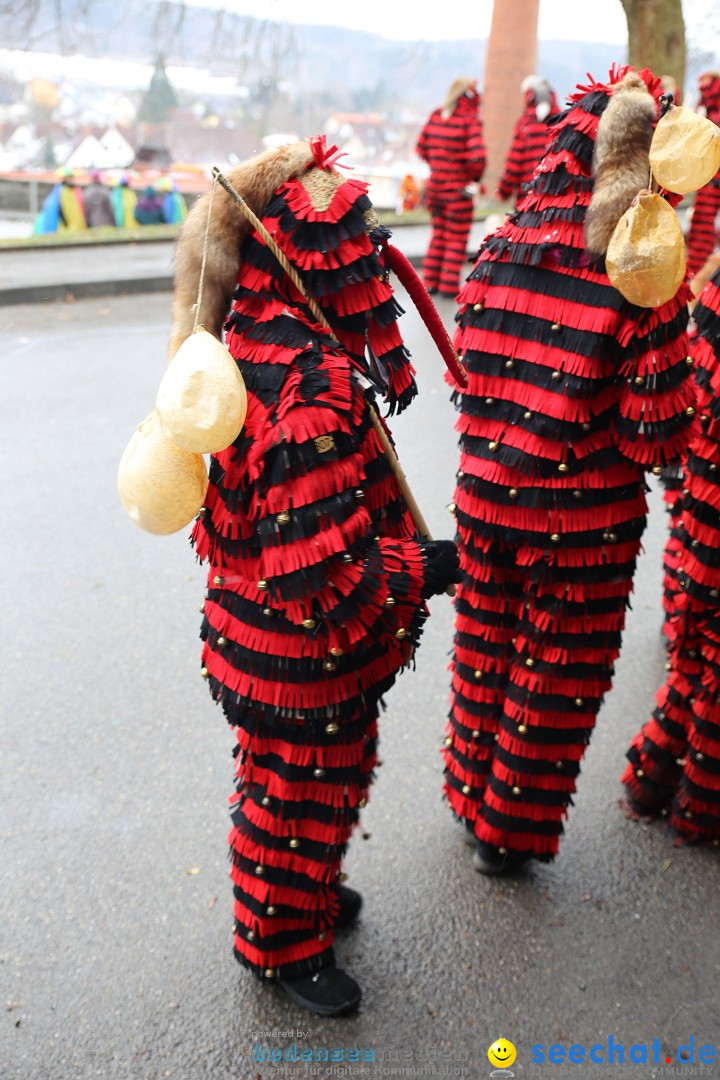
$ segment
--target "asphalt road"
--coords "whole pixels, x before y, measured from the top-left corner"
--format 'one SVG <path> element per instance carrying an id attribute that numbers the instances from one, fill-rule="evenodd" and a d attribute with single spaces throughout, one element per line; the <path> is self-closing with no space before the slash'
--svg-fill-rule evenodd
<path id="1" fill-rule="evenodd" d="M 338 944 L 339 959 L 362 983 L 365 1000 L 355 1018 L 320 1022 L 253 980 L 231 956 L 231 895 L 226 863 L 227 799 L 232 787 L 231 734 L 199 675 L 199 612 L 205 580 L 183 533 L 162 539 L 141 532 L 126 517 L 115 491 L 117 462 L 135 426 L 151 410 L 164 363 L 171 298 L 157 295 L 3 309 L 0 314 L 2 566 L 1 757 L 0 823 L 4 871 L 0 907 L 2 1001 L 0 1071 L 1 1080 L 79 1080 L 85 1078 L 268 1080 L 281 1076 L 490 1076 L 487 1047 L 501 1035 L 517 1046 L 516 1076 L 667 1076 L 684 1044 L 720 1046 L 717 850 L 677 849 L 663 826 L 629 822 L 618 807 L 624 750 L 648 712 L 665 670 L 660 635 L 660 564 L 666 521 L 656 493 L 615 686 L 602 711 L 558 860 L 513 880 L 486 880 L 472 870 L 469 851 L 441 798 L 441 744 L 447 704 L 452 615 L 448 598 L 435 598 L 415 671 L 400 676 L 381 724 L 384 765 L 348 860 L 351 882 L 366 898 L 360 924 Z M 421 397 L 393 426 L 405 470 L 436 536 L 452 535 L 453 520 L 447 513 L 456 465 L 453 414 L 439 364 L 424 329 L 410 313 L 402 322 L 418 368 Z M 606 1045 L 609 1037 L 626 1048 L 659 1040 L 661 1066 L 637 1064 L 532 1065 L 532 1046 Z M 272 1063 L 268 1052 L 312 1050 L 344 1050 L 343 1063 Z M 441 308 L 450 327 L 453 308 Z"/>

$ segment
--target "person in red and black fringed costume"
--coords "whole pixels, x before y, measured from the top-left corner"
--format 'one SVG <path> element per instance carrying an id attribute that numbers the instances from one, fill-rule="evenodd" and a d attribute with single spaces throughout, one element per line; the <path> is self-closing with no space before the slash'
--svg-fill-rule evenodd
<path id="1" fill-rule="evenodd" d="M 239 960 L 267 982 L 279 983 L 297 1003 L 326 1016 L 350 1011 L 361 1000 L 358 983 L 334 965 L 333 931 L 356 917 L 361 896 L 342 884 L 341 859 L 368 795 L 376 760 L 380 699 L 413 656 L 426 614 L 426 599 L 460 578 L 454 542 L 420 542 L 373 424 L 370 410 L 379 386 L 391 411 L 404 409 L 416 393 L 413 371 L 396 322 L 400 313 L 381 253 L 389 233 L 376 222 L 365 184 L 339 174 L 323 137 L 268 152 L 229 172 L 229 178 L 300 274 L 308 295 L 318 302 L 337 340 L 319 323 L 258 232 L 247 228 L 235 203 L 218 189 L 212 212 L 201 317 L 205 327 L 220 337 L 227 312 L 226 343 L 244 378 L 249 402 L 245 426 L 234 444 L 212 458 L 206 504 L 191 537 L 198 556 L 210 564 L 203 625 L 203 674 L 236 734 L 237 790 L 231 802 L 230 854 L 235 900 L 235 951 Z M 189 215 L 178 242 L 172 353 L 191 331 L 208 207 L 208 194 Z"/>
<path id="2" fill-rule="evenodd" d="M 661 479 L 664 499 L 669 516 L 670 534 L 664 550 L 663 567 L 663 618 L 662 632 L 667 645 L 672 645 L 675 625 L 673 616 L 679 562 L 680 544 L 677 534 L 677 525 L 682 517 L 682 496 L 683 480 L 680 468 L 676 465 L 663 470 Z M 716 245 L 716 219 L 720 206 L 720 172 L 715 178 L 696 193 L 687 238 L 687 266 L 692 277 L 702 277 L 713 259 L 713 250 Z M 716 125 L 720 120 L 720 72 L 707 72 L 699 78 L 700 108 Z M 671 79 L 666 78 L 666 90 L 673 93 L 675 103 L 679 104 L 679 94 Z M 693 284 L 693 292 L 697 298 L 701 289 Z"/>
<path id="3" fill-rule="evenodd" d="M 631 809 L 643 815 L 668 815 L 680 842 L 720 844 L 720 270 L 703 291 L 694 313 L 697 330 L 693 351 L 701 426 L 685 459 L 682 520 L 675 531 L 681 554 L 673 616 L 673 640 L 667 681 L 657 694 L 654 714 L 633 740 L 627 755 L 629 763 L 622 778 Z"/>
<path id="4" fill-rule="evenodd" d="M 715 222 L 720 206 L 720 171 L 711 181 L 696 193 L 687 239 L 687 261 L 688 269 L 691 274 L 697 273 L 716 247 L 716 233 Z M 720 123 L 720 72 L 711 71 L 699 77 L 700 108 L 710 120 L 717 124 Z"/>
<path id="5" fill-rule="evenodd" d="M 457 595 L 451 710 L 444 750 L 447 798 L 454 813 L 467 824 L 477 870 L 490 874 L 513 870 L 530 858 L 553 858 L 600 704 L 611 684 L 646 513 L 644 474 L 678 458 L 686 447 L 694 420 L 687 351 L 688 286 L 657 310 L 634 307 L 609 282 L 603 259 L 615 225 L 649 176 L 648 151 L 658 112 L 659 81 L 649 71 L 611 70 L 608 82 L 579 87 L 553 126 L 550 146 L 515 214 L 483 243 L 474 268 L 461 292 L 456 345 L 468 368 L 469 386 L 458 398 L 461 456 L 454 502 L 463 576 Z"/>
<path id="6" fill-rule="evenodd" d="M 503 172 L 496 194 L 500 200 L 519 199 L 525 186 L 530 182 L 534 169 L 546 151 L 549 135 L 549 120 L 558 110 L 558 103 L 555 94 L 547 80 L 540 76 L 530 75 L 523 81 L 521 89 L 524 96 L 524 110 L 514 129 Z"/>
<path id="7" fill-rule="evenodd" d="M 662 633 L 667 648 L 671 646 L 676 632 L 677 622 L 674 618 L 676 597 L 679 592 L 678 582 L 679 570 L 682 560 L 682 525 L 684 480 L 682 463 L 663 468 L 661 475 L 664 499 L 669 517 L 669 533 L 663 554 L 663 614 Z M 720 265 L 720 252 L 710 256 L 702 267 L 690 280 L 690 287 L 694 298 L 690 304 L 691 312 L 703 289 Z M 697 332 L 694 320 L 691 316 L 689 329 L 690 355 L 694 355 L 694 344 Z"/>
<path id="8" fill-rule="evenodd" d="M 467 248 L 472 220 L 474 195 L 468 186 L 481 180 L 485 169 L 486 155 L 482 128 L 478 113 L 480 102 L 475 80 L 463 77 L 453 83 L 443 106 L 433 111 L 422 130 L 415 151 L 431 168 L 425 189 L 424 200 L 430 212 L 432 228 L 429 246 L 422 265 L 423 278 L 429 292 L 456 298 L 462 267 L 467 258 Z"/>

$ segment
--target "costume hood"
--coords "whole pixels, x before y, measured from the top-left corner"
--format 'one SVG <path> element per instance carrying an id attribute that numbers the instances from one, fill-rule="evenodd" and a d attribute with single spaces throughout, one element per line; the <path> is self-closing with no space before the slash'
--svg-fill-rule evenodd
<path id="1" fill-rule="evenodd" d="M 640 72 L 624 67 L 611 69 L 607 83 L 592 81 L 579 87 L 568 99 L 568 108 L 555 119 L 549 131 L 551 141 L 515 214 L 485 242 L 492 253 L 512 249 L 511 260 L 538 264 L 546 251 L 552 251 L 561 265 L 576 265 L 604 255 L 613 229 L 640 189 L 646 188 L 650 174 L 648 153 L 662 92 L 660 81 L 647 69 Z"/>

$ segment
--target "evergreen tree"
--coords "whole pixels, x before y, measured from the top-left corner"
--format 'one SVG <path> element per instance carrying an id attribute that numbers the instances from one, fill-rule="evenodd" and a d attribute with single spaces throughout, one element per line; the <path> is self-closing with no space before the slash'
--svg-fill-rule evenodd
<path id="1" fill-rule="evenodd" d="M 139 114 L 139 120 L 154 124 L 161 124 L 167 122 L 173 109 L 177 107 L 178 101 L 173 87 L 166 73 L 164 56 L 160 55 L 156 58 L 155 67 L 148 89 L 144 95 Z"/>

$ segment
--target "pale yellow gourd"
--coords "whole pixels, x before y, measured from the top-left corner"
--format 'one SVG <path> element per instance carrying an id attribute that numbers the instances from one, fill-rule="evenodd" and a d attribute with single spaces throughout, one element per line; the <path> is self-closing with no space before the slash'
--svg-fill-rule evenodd
<path id="1" fill-rule="evenodd" d="M 620 219 L 611 238 L 606 255 L 606 270 L 611 283 L 628 301 L 639 306 L 652 308 L 661 306 L 675 296 L 685 276 L 686 263 L 684 238 L 677 214 L 661 195 L 641 192 L 628 210 Z"/>
<path id="2" fill-rule="evenodd" d="M 710 120 L 682 107 L 672 106 L 657 123 L 649 153 L 649 157 L 653 176 L 660 187 L 677 194 L 686 194 L 696 191 L 710 182 L 720 168 L 720 132 L 715 124 Z"/>
<path id="3" fill-rule="evenodd" d="M 224 345 L 201 326 L 181 344 L 165 372 L 157 394 L 156 412 L 164 434 L 181 448 L 194 453 L 217 453 L 233 443 L 242 429 L 247 411 L 247 397 L 245 385 L 236 363 Z"/>
<path id="4" fill-rule="evenodd" d="M 122 456 L 118 471 L 118 491 L 127 513 L 138 526 L 151 533 L 161 535 L 176 532 L 189 524 L 202 506 L 208 486 L 208 472 L 202 456 L 186 451 L 163 435 L 157 415 L 154 411 L 141 423 L 129 442 Z"/>

